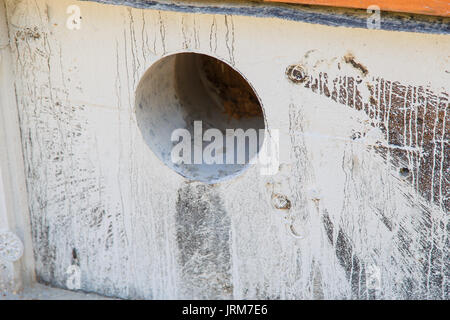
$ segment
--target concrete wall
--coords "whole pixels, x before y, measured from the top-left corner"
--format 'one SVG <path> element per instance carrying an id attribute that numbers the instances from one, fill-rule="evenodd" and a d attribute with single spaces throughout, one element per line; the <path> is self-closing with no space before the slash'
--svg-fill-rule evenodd
<path id="1" fill-rule="evenodd" d="M 19 112 L 7 114 L 11 122 L 18 113 L 25 170 L 13 168 L 14 175 L 25 171 L 36 275 L 40 282 L 66 288 L 74 269 L 80 272 L 80 290 L 116 297 L 157 299 L 168 298 L 280 298 L 284 299 L 331 298 L 425 298 L 448 299 L 449 259 L 448 218 L 449 200 L 448 109 L 450 36 L 321 26 L 281 19 L 158 11 L 64 0 L 6 0 L 17 106 L 9 99 L 8 107 Z M 137 85 L 148 68 L 163 56 L 185 51 L 209 54 L 228 63 L 244 75 L 261 99 L 268 128 L 281 130 L 282 163 L 276 176 L 261 176 L 258 164 L 231 180 L 211 185 L 186 180 L 164 165 L 147 146 L 137 125 L 134 102 Z M 68 17 L 67 8 L 75 3 L 81 10 L 81 30 L 66 27 Z M 308 75 L 304 81 L 294 84 L 285 74 L 292 64 L 301 66 Z M 290 199 L 291 210 L 277 210 L 271 203 L 277 194 Z M 7 80 L 0 89 L 13 83 Z"/>
<path id="2" fill-rule="evenodd" d="M 7 24 L 5 3 L 1 2 L 0 7 L 0 239 L 0 250 L 3 250 L 0 259 L 0 293 L 9 292 L 13 293 L 34 282 L 34 264 L 29 217 L 25 179 L 25 170 L 23 158 L 18 112 L 16 101 L 14 70 L 14 62 L 11 51 Z M 6 250 L 17 249 L 16 253 L 20 253 L 23 244 L 25 249 L 20 261 L 6 261 L 2 259 Z"/>

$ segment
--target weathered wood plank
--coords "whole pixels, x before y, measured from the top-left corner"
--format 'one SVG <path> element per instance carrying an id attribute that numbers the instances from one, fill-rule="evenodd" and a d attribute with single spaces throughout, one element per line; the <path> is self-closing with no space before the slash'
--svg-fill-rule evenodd
<path id="1" fill-rule="evenodd" d="M 304 4 L 315 5 L 341 7 L 355 8 L 362 9 L 366 9 L 374 5 L 378 6 L 383 11 L 403 12 L 429 15 L 442 16 L 446 17 L 450 16 L 450 2 L 446 0 L 265 0 L 263 1 L 270 2 Z"/>

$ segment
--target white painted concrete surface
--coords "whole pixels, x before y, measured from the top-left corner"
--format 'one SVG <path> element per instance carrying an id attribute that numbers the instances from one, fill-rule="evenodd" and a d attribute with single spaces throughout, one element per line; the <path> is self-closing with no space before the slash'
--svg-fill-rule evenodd
<path id="1" fill-rule="evenodd" d="M 23 150 L 25 169 L 20 166 L 6 167 L 13 176 L 25 174 L 33 243 L 36 275 L 39 281 L 63 288 L 67 288 L 68 268 L 73 265 L 80 267 L 82 290 L 112 297 L 158 299 L 226 299 L 325 299 L 411 298 L 448 299 L 448 213 L 446 208 L 448 172 L 444 165 L 447 157 L 450 36 L 328 27 L 276 19 L 163 12 L 64 0 L 6 1 L 17 107 L 13 98 L 6 105 L 17 113 L 7 113 L 4 123 L 13 122 L 18 112 L 21 141 L 6 139 Z M 196 52 L 210 55 L 227 62 L 246 77 L 261 99 L 268 127 L 281 130 L 282 163 L 276 176 L 261 176 L 257 165 L 234 179 L 213 185 L 191 182 L 164 165 L 146 144 L 137 125 L 135 109 L 135 91 L 140 80 L 149 67 L 163 57 L 178 52 Z M 434 128 L 433 149 L 436 160 L 430 168 L 432 185 L 428 193 L 422 192 L 416 176 L 422 168 L 414 150 L 425 146 L 411 143 L 419 122 L 404 111 L 402 145 L 389 144 L 389 117 L 376 118 L 382 107 L 370 109 L 371 88 L 382 88 L 381 79 L 396 81 L 412 88 L 424 87 L 440 97 Z M 348 93 L 343 103 L 326 97 L 323 73 L 328 73 L 328 85 L 333 88 L 333 79 L 345 76 L 361 80 L 361 98 L 371 112 L 349 107 Z M 319 79 L 316 92 L 288 80 L 285 73 L 288 66 L 297 63 L 304 65 L 312 79 Z M 77 4 L 81 10 L 81 30 L 69 30 L 66 26 L 68 5 Z M 292 203 L 290 211 L 274 209 L 271 203 L 273 194 L 285 195 Z M 27 212 L 23 209 L 7 221 L 22 217 L 18 228 L 24 236 L 27 230 Z M 369 72 L 365 75 L 345 59 L 350 52 Z M 409 102 L 407 91 L 403 110 L 418 110 L 419 99 Z M 11 81 L 6 82 L 2 68 L 0 90 L 12 94 Z M 409 161 L 393 159 L 398 148 L 407 153 Z M 399 167 L 409 167 L 412 182 L 399 174 Z M 394 94 L 390 94 L 385 110 L 396 109 Z M 29 254 L 23 259 L 28 266 L 32 260 Z M 31 243 L 25 240 L 26 250 L 31 253 Z"/>
<path id="2" fill-rule="evenodd" d="M 21 260 L 16 262 L 0 261 L 0 292 L 14 292 L 20 290 L 23 285 L 28 285 L 34 282 L 34 264 L 27 196 L 25 181 L 25 170 L 23 158 L 14 82 L 14 70 L 7 25 L 5 4 L 1 1 L 0 6 L 0 229 L 12 232 L 25 244 L 25 251 Z"/>

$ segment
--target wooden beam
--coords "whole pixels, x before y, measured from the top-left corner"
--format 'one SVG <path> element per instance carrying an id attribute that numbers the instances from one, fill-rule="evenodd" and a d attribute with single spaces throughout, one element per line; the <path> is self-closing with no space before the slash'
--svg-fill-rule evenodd
<path id="1" fill-rule="evenodd" d="M 389 11 L 411 13 L 449 17 L 450 15 L 450 0 L 263 0 L 267 2 L 277 2 L 290 3 L 305 4 L 352 8 L 367 9 L 369 6 L 374 5 L 378 6 L 383 11 Z"/>

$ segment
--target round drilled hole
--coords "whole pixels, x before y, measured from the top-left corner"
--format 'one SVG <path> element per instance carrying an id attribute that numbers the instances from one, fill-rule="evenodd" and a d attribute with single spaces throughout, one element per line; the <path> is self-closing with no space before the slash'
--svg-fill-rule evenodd
<path id="1" fill-rule="evenodd" d="M 410 171 L 409 168 L 403 167 L 404 168 L 400 168 L 399 173 L 401 177 L 405 178 L 409 176 L 410 175 Z"/>
<path id="2" fill-rule="evenodd" d="M 210 183 L 214 183 L 237 175 L 247 168 L 259 151 L 263 143 L 265 125 L 262 108 L 258 98 L 251 86 L 240 73 L 224 62 L 206 55 L 193 53 L 180 53 L 163 58 L 150 67 L 141 80 L 136 92 L 136 113 L 138 125 L 145 141 L 152 151 L 168 166 L 180 174 L 190 179 Z M 223 159 L 213 163 L 206 161 L 204 156 L 207 151 L 211 153 L 215 159 Z M 190 161 L 174 161 L 174 147 L 177 153 Z M 220 132 L 221 136 L 208 137 L 208 129 L 215 129 L 216 133 Z M 211 148 L 212 142 L 218 142 L 215 147 L 222 142 L 222 148 Z M 189 150 L 183 148 L 179 153 L 180 145 L 186 146 L 189 139 Z M 239 133 L 246 133 L 243 140 L 239 138 Z M 189 135 L 177 135 L 181 130 Z M 230 141 L 230 135 L 233 131 L 236 135 Z M 201 150 L 200 160 L 198 150 Z"/>

